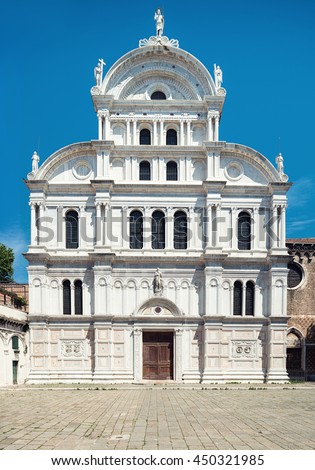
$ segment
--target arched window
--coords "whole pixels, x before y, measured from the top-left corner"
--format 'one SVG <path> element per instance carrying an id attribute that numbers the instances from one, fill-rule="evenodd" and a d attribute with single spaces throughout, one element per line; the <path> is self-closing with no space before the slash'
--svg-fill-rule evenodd
<path id="1" fill-rule="evenodd" d="M 141 212 L 142 211 L 135 210 L 131 212 L 130 217 L 130 241 L 129 245 L 131 249 L 142 249 L 143 247 L 143 216 Z"/>
<path id="2" fill-rule="evenodd" d="M 166 145 L 177 145 L 177 134 L 176 130 L 172 129 L 168 129 L 167 131 L 166 138 Z"/>
<path id="3" fill-rule="evenodd" d="M 17 336 L 13 336 L 12 339 L 12 349 L 15 350 L 19 350 L 19 337 Z"/>
<path id="4" fill-rule="evenodd" d="M 71 210 L 66 213 L 66 248 L 72 249 L 76 249 L 79 245 L 78 240 L 78 214 L 75 210 Z"/>
<path id="5" fill-rule="evenodd" d="M 166 166 L 166 179 L 169 181 L 174 181 L 178 179 L 178 175 L 177 164 L 175 161 L 169 161 Z"/>
<path id="6" fill-rule="evenodd" d="M 151 145 L 151 133 L 149 129 L 142 129 L 140 132 L 140 145 Z"/>
<path id="7" fill-rule="evenodd" d="M 254 314 L 254 308 L 255 290 L 255 286 L 253 282 L 252 281 L 248 281 L 246 284 L 246 296 L 245 313 L 246 315 L 253 316 Z"/>
<path id="8" fill-rule="evenodd" d="M 187 216 L 185 212 L 183 211 L 177 211 L 174 215 L 174 248 L 177 249 L 187 249 Z"/>
<path id="9" fill-rule="evenodd" d="M 70 281 L 68 280 L 64 280 L 63 283 L 63 314 L 66 315 L 71 315 L 71 288 Z"/>
<path id="10" fill-rule="evenodd" d="M 233 301 L 233 315 L 237 315 L 241 316 L 242 314 L 242 300 L 243 286 L 241 282 L 240 281 L 236 281 L 234 284 Z"/>
<path id="11" fill-rule="evenodd" d="M 250 250 L 251 248 L 251 217 L 249 213 L 247 212 L 241 212 L 238 217 L 238 249 L 241 250 Z"/>
<path id="12" fill-rule="evenodd" d="M 75 312 L 73 312 L 77 315 L 82 315 L 83 313 L 83 305 L 82 286 L 82 281 L 80 280 L 76 280 L 74 284 L 74 294 L 75 308 Z"/>
<path id="13" fill-rule="evenodd" d="M 147 161 L 141 161 L 139 167 L 139 179 L 142 180 L 150 180 L 151 178 L 151 167 L 149 162 Z"/>
<path id="14" fill-rule="evenodd" d="M 151 100 L 166 100 L 166 95 L 161 91 L 156 91 L 154 92 L 153 92 L 151 96 Z"/>
<path id="15" fill-rule="evenodd" d="M 165 247 L 165 217 L 163 212 L 158 210 L 152 214 L 152 248 L 155 249 L 164 249 Z"/>

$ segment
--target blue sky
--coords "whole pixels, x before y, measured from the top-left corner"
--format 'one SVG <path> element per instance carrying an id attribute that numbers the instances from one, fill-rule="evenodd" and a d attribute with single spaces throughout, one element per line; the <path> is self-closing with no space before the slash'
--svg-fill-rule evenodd
<path id="1" fill-rule="evenodd" d="M 38 151 L 42 162 L 57 149 L 74 142 L 91 140 L 97 138 L 97 122 L 90 95 L 90 88 L 94 84 L 93 69 L 100 57 L 107 63 L 105 71 L 123 54 L 137 47 L 139 39 L 155 34 L 154 11 L 159 6 L 165 9 L 165 33 L 168 37 L 179 39 L 180 47 L 194 54 L 212 72 L 214 63 L 221 65 L 227 95 L 220 128 L 220 140 L 245 144 L 261 152 L 274 163 L 277 153 L 281 151 L 285 160 L 285 171 L 294 185 L 289 194 L 287 236 L 292 237 L 315 237 L 315 216 L 309 210 L 315 202 L 315 177 L 313 138 L 314 133 L 315 75 L 314 51 L 315 43 L 315 3 L 311 0 L 226 0 L 222 2 L 206 0 L 183 1 L 177 0 L 153 0 L 109 2 L 105 0 L 85 1 L 81 0 L 27 1 L 3 2 L 0 22 L 1 58 L 1 89 L 0 126 L 2 149 L 2 181 L 0 187 L 2 214 L 0 225 L 0 241 L 15 249 L 15 279 L 20 282 L 27 281 L 26 264 L 20 253 L 27 250 L 29 239 L 29 220 L 28 191 L 22 180 L 31 169 L 31 157 L 34 150 Z"/>

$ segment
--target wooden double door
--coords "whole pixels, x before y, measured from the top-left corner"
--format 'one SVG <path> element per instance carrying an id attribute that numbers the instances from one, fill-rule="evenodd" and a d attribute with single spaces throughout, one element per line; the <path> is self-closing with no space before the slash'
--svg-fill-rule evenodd
<path id="1" fill-rule="evenodd" d="M 173 380 L 173 332 L 143 332 L 143 379 L 158 380 Z"/>

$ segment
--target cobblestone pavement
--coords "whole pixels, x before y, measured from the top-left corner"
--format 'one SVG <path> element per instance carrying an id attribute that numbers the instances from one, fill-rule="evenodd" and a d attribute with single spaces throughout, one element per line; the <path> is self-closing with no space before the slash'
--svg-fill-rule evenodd
<path id="1" fill-rule="evenodd" d="M 315 387 L 282 387 L 266 388 L 260 387 L 228 388 L 220 387 L 211 389 L 182 387 L 162 387 L 118 386 L 93 388 L 81 387 L 66 388 L 56 387 L 1 389 L 0 394 L 0 449 L 188 449 L 315 449 Z"/>

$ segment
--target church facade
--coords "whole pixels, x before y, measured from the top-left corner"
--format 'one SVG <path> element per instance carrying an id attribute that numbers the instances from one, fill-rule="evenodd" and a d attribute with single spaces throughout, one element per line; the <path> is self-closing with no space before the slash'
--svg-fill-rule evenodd
<path id="1" fill-rule="evenodd" d="M 26 182 L 30 192 L 31 226 L 31 242 L 26 256 L 29 262 L 30 382 L 141 382 L 147 380 L 172 380 L 180 382 L 203 383 L 235 381 L 257 382 L 286 380 L 287 287 L 288 257 L 285 241 L 286 193 L 291 185 L 283 171 L 283 158 L 277 156 L 277 169 L 260 153 L 248 147 L 219 140 L 219 129 L 226 93 L 222 85 L 222 70 L 215 64 L 213 76 L 196 57 L 179 48 L 178 41 L 163 36 L 164 18 L 158 10 L 156 17 L 157 35 L 140 41 L 139 46 L 119 59 L 103 76 L 104 63 L 101 59 L 94 71 L 96 83 L 91 92 L 98 123 L 98 139 L 70 145 L 57 151 L 38 168 L 38 156 L 34 153 L 32 170 Z"/>

